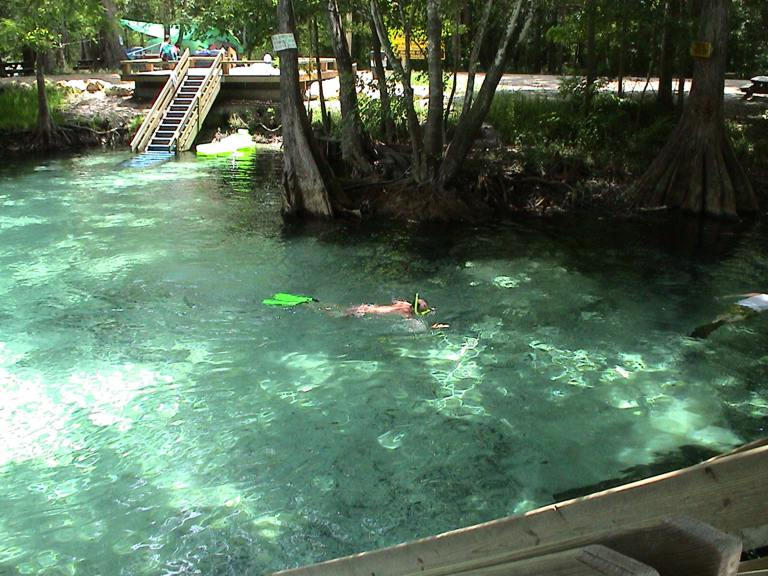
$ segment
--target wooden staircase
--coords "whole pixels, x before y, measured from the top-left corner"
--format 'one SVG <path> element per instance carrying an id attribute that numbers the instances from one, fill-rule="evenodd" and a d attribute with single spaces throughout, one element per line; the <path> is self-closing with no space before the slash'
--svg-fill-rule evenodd
<path id="1" fill-rule="evenodd" d="M 191 68 L 189 52 L 185 50 L 132 141 L 131 148 L 133 152 L 171 155 L 188 150 L 192 147 L 202 125 L 220 91 L 222 72 L 223 52 L 219 53 L 209 68 Z"/>

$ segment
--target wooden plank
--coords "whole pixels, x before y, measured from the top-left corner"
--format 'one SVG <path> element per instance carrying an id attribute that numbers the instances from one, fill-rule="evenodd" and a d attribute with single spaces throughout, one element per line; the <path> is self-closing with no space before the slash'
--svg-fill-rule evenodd
<path id="1" fill-rule="evenodd" d="M 563 552 L 505 564 L 473 570 L 468 572 L 462 572 L 459 576 L 659 576 L 658 572 L 653 568 L 625 555 L 600 545 L 592 545 Z"/>
<path id="2" fill-rule="evenodd" d="M 279 573 L 285 576 L 400 576 L 408 575 L 439 576 L 582 546 L 614 537 L 617 532 L 647 528 L 662 523 L 672 514 L 682 514 L 738 536 L 748 536 L 750 530 L 768 523 L 768 447 L 764 446 L 655 477 L 532 511 L 520 516 L 506 518 L 450 532 L 409 543 Z M 745 540 L 745 548 L 750 549 L 766 544 Z"/>
<path id="3" fill-rule="evenodd" d="M 760 558 L 746 561 L 740 563 L 739 569 L 739 573 L 759 571 L 762 570 L 768 570 L 768 556 Z"/>
<path id="4" fill-rule="evenodd" d="M 656 527 L 640 530 L 615 537 L 611 537 L 601 543 L 615 550 L 656 568 L 661 576 L 733 576 L 737 573 L 742 550 L 741 540 L 701 522 L 687 518 L 675 518 Z"/>

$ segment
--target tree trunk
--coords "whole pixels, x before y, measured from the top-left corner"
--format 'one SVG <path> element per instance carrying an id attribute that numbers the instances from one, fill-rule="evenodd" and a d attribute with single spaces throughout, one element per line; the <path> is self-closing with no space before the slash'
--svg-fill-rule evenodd
<path id="1" fill-rule="evenodd" d="M 315 142 L 304 106 L 299 83 L 298 49 L 288 49 L 280 52 L 280 82 L 284 169 L 283 174 L 284 195 L 283 200 L 283 213 L 287 215 L 306 213 L 310 215 L 322 217 L 333 217 L 334 213 L 331 204 L 331 197 L 335 192 L 336 183 L 330 168 Z M 281 34 L 295 34 L 295 27 L 292 0 L 279 0 L 277 8 L 278 14 L 278 29 Z"/>
<path id="2" fill-rule="evenodd" d="M 45 86 L 44 67 L 45 56 L 43 51 L 38 49 L 37 53 L 35 70 L 38 101 L 38 107 L 36 131 L 36 141 L 39 146 L 44 149 L 50 148 L 53 144 L 55 131 L 49 108 Z"/>
<path id="3" fill-rule="evenodd" d="M 679 111 L 683 110 L 685 99 L 685 85 L 690 63 L 690 57 L 688 48 L 690 44 L 690 26 L 687 24 L 690 16 L 690 7 L 686 11 L 686 0 L 678 0 L 678 10 L 681 17 L 685 23 L 684 32 L 678 42 L 678 76 L 677 99 L 677 107 Z"/>
<path id="4" fill-rule="evenodd" d="M 322 74 L 322 66 L 319 51 L 319 31 L 316 17 L 313 17 L 311 35 L 312 48 L 315 55 L 317 79 L 322 122 L 324 134 L 328 136 L 331 130 L 330 118 L 326 106 Z"/>
<path id="5" fill-rule="evenodd" d="M 342 156 L 355 172 L 366 175 L 372 173 L 372 167 L 369 159 L 371 146 L 364 132 L 359 112 L 357 96 L 357 84 L 354 69 L 336 0 L 328 0 L 327 7 L 331 36 L 340 82 L 339 97 L 341 109 L 342 139 Z"/>
<path id="6" fill-rule="evenodd" d="M 619 55 L 617 79 L 618 86 L 618 90 L 617 94 L 619 98 L 624 98 L 624 83 L 625 67 L 627 47 L 627 23 L 626 0 L 619 0 L 621 10 L 619 32 L 620 36 L 619 41 Z"/>
<path id="7" fill-rule="evenodd" d="M 594 90 L 594 86 L 596 78 L 596 0 L 586 0 L 586 4 L 585 9 L 587 22 L 586 39 L 586 83 L 584 95 L 584 106 L 585 114 L 589 114 L 591 110 L 591 106 Z"/>
<path id="8" fill-rule="evenodd" d="M 498 84 L 502 76 L 510 54 L 512 45 L 511 41 L 518 24 L 519 17 L 524 4 L 528 5 L 528 0 L 517 0 L 512 11 L 493 62 L 487 73 L 484 81 L 471 109 L 460 120 L 442 163 L 439 176 L 440 188 L 445 187 L 457 176 L 468 154 L 471 149 L 490 108 Z M 530 17 L 519 37 L 518 43 L 524 38 L 528 28 Z"/>
<path id="9" fill-rule="evenodd" d="M 443 146 L 443 109 L 444 89 L 442 71 L 442 56 L 441 52 L 442 24 L 440 14 L 440 0 L 427 0 L 427 52 L 429 87 L 428 112 L 425 134 L 425 147 L 428 170 L 432 176 L 441 159 Z"/>
<path id="10" fill-rule="evenodd" d="M 699 41 L 712 44 L 711 58 L 697 58 L 694 65 L 693 81 L 688 103 L 679 123 L 667 144 L 640 180 L 635 192 L 638 203 L 644 206 L 659 206 L 722 217 L 734 217 L 741 213 L 754 212 L 757 208 L 757 201 L 751 185 L 737 159 L 726 133 L 723 108 L 726 59 L 728 0 L 705 0 L 700 19 Z"/>
<path id="11" fill-rule="evenodd" d="M 104 10 L 103 19 L 100 36 L 100 42 L 102 66 L 108 69 L 118 69 L 121 61 L 124 59 L 124 52 L 120 44 L 119 37 L 120 32 L 117 17 L 117 10 L 113 0 L 101 0 L 101 4 Z"/>
<path id="12" fill-rule="evenodd" d="M 464 100 L 462 107 L 461 119 L 463 119 L 471 107 L 474 97 L 474 86 L 478 60 L 481 48 L 484 41 L 487 25 L 493 4 L 493 0 L 486 0 L 480 22 L 476 31 L 469 61 L 467 83 Z"/>
<path id="13" fill-rule="evenodd" d="M 382 134 L 384 134 L 386 142 L 393 143 L 396 138 L 396 128 L 392 116 L 391 103 L 386 78 L 386 71 L 383 63 L 382 52 L 382 48 L 373 18 L 370 18 L 370 23 L 372 34 L 372 41 L 373 57 L 378 90 L 380 95 Z"/>
<path id="14" fill-rule="evenodd" d="M 673 13 L 672 3 L 677 0 L 666 0 L 664 6 L 664 10 L 659 69 L 659 90 L 657 96 L 657 102 L 662 108 L 669 109 L 673 108 L 674 56 L 673 25 L 673 19 L 677 16 Z"/>
<path id="15" fill-rule="evenodd" d="M 448 125 L 454 102 L 457 89 L 458 76 L 458 72 L 460 64 L 461 50 L 460 34 L 461 24 L 461 10 L 457 9 L 455 15 L 455 25 L 454 32 L 452 36 L 452 58 L 453 62 L 452 81 L 451 89 L 444 113 L 444 136 L 448 129 Z"/>
<path id="16" fill-rule="evenodd" d="M 405 34 L 406 52 L 404 60 L 405 66 L 394 54 L 380 12 L 377 0 L 370 0 L 371 14 L 374 21 L 379 39 L 387 57 L 395 69 L 403 84 L 403 99 L 406 111 L 407 126 L 412 148 L 412 175 L 417 182 L 424 182 L 427 178 L 424 157 L 424 151 L 419 120 L 414 107 L 414 95 L 411 82 L 410 57 L 409 53 L 410 43 L 410 28 L 403 17 Z"/>

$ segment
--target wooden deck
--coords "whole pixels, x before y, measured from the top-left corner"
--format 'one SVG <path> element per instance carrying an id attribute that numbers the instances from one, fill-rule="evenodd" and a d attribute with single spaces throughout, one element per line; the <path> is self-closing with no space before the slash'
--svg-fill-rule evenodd
<path id="1" fill-rule="evenodd" d="M 240 60 L 236 61 L 224 60 L 222 68 L 222 73 L 220 99 L 240 99 L 266 101 L 279 101 L 280 79 L 278 70 L 262 60 Z M 154 99 L 159 94 L 178 62 L 163 61 L 157 57 L 150 59 L 126 60 L 121 63 L 121 80 L 135 83 L 134 96 L 140 99 Z M 300 63 L 304 71 L 300 78 L 301 88 L 305 91 L 316 78 L 315 59 L 301 58 Z M 209 68 L 215 57 L 203 56 L 190 56 L 190 74 L 205 74 L 205 69 Z M 334 58 L 321 58 L 322 80 L 332 79 L 338 76 Z"/>
<path id="2" fill-rule="evenodd" d="M 734 576 L 738 573 L 765 576 L 766 561 L 739 564 L 741 552 L 768 546 L 768 444 L 762 441 L 695 466 L 511 517 L 388 548 L 278 573 L 282 576 L 521 576 L 541 575 L 576 576 L 582 575 L 627 576 L 634 574 L 648 576 Z"/>

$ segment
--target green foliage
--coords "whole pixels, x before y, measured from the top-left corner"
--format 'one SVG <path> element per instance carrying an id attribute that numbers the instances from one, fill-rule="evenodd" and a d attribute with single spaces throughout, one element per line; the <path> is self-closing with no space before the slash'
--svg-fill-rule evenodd
<path id="1" fill-rule="evenodd" d="M 0 91 L 0 130 L 7 131 L 24 131 L 33 129 L 36 125 L 38 100 L 36 89 L 30 86 L 21 84 L 4 85 Z M 46 89 L 49 105 L 54 121 L 59 122 L 62 117 L 62 109 L 68 93 L 65 89 L 48 84 Z"/>
<path id="2" fill-rule="evenodd" d="M 768 169 L 768 112 L 761 115 L 740 116 L 726 121 L 726 129 L 732 143 L 735 152 L 742 164 L 748 167 L 754 167 L 764 170 Z"/>
<path id="3" fill-rule="evenodd" d="M 675 125 L 676 117 L 660 113 L 652 103 L 642 104 L 635 100 L 618 98 L 611 94 L 600 93 L 594 98 L 592 114 L 585 116 L 576 96 L 561 98 L 538 96 L 533 97 L 511 92 L 498 92 L 495 97 L 487 121 L 494 127 L 503 143 L 513 146 L 532 162 L 540 172 L 546 172 L 546 166 L 555 158 L 569 157 L 581 159 L 590 170 L 620 177 L 641 172 L 663 145 Z"/>

